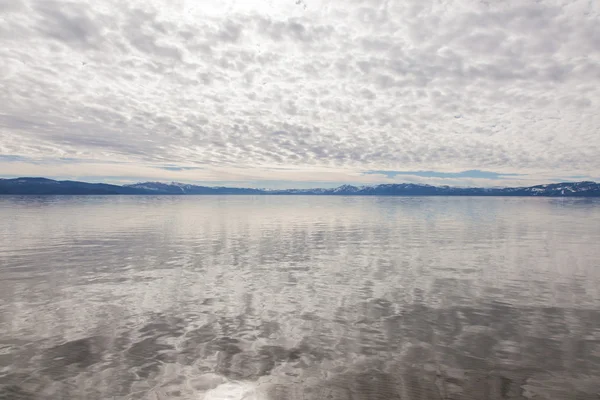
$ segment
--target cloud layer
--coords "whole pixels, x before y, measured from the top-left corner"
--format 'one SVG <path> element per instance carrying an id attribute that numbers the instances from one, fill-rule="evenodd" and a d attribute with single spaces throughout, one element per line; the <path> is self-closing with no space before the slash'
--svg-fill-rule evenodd
<path id="1" fill-rule="evenodd" d="M 492 171 L 509 180 L 548 179 L 567 176 L 600 177 L 600 3 L 587 1 L 469 0 L 232 1 L 228 0 L 129 1 L 97 0 L 66 2 L 46 0 L 0 0 L 0 89 L 4 95 L 0 111 L 0 175 L 35 175 L 151 178 L 199 181 L 311 181 L 352 182 L 410 180 L 410 175 L 367 175 L 367 171 L 430 171 L 452 173 L 475 170 Z"/>

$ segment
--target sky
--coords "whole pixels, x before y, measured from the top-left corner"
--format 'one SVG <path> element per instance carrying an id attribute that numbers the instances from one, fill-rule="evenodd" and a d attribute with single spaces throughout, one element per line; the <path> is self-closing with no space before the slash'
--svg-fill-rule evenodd
<path id="1" fill-rule="evenodd" d="M 513 186 L 561 181 L 600 180 L 600 2 L 594 0 L 191 0 L 0 0 L 0 177 L 35 176 L 103 182 L 174 181 L 233 186 L 297 187 L 406 182 L 468 186 Z"/>

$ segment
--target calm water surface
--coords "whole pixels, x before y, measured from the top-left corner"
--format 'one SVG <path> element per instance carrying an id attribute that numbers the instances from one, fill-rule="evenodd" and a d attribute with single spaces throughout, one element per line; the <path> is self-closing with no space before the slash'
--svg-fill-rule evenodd
<path id="1" fill-rule="evenodd" d="M 325 400 L 532 399 L 600 399 L 600 200 L 524 198 L 427 198 L 295 197 L 7 197 L 0 197 L 0 399 L 198 399 Z"/>

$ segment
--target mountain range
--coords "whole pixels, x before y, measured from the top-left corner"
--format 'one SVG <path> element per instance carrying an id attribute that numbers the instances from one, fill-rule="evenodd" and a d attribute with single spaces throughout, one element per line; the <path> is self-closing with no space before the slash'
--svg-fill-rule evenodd
<path id="1" fill-rule="evenodd" d="M 600 197 L 600 183 L 588 181 L 548 184 L 524 187 L 490 188 L 467 188 L 406 183 L 396 184 L 382 184 L 370 186 L 359 186 L 345 185 L 335 188 L 295 189 L 263 189 L 201 186 L 174 182 L 170 183 L 148 182 L 120 186 L 116 185 L 65 180 L 60 181 L 44 178 L 23 177 L 11 179 L 0 179 L 0 195 L 161 195 L 342 195 L 365 196 L 533 196 L 556 197 Z"/>

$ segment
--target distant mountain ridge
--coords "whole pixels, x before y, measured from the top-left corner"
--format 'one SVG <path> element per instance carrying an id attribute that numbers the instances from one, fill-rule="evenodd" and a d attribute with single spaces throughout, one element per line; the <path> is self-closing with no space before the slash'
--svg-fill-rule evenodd
<path id="1" fill-rule="evenodd" d="M 186 194 L 190 195 L 211 194 L 263 194 L 264 190 L 259 189 L 243 188 L 217 187 L 211 187 L 186 184 L 175 182 L 168 183 L 156 182 L 144 182 L 123 186 L 140 190 L 146 190 L 151 192 L 154 194 Z"/>
<path id="2" fill-rule="evenodd" d="M 121 194 L 124 195 L 147 194 L 147 192 L 130 187 L 99 183 L 91 183 L 76 181 L 60 181 L 44 178 L 26 178 L 4 179 L 0 179 L 0 194 L 33 195 L 113 195 Z"/>
<path id="3" fill-rule="evenodd" d="M 60 181 L 44 178 L 23 177 L 11 179 L 0 179 L 0 195 L 161 195 L 317 195 L 372 196 L 527 196 L 550 197 L 600 197 L 600 183 L 588 181 L 538 185 L 529 187 L 497 188 L 465 188 L 406 183 L 396 184 L 382 184 L 370 186 L 359 186 L 345 185 L 335 188 L 291 189 L 264 189 L 221 187 L 211 187 L 180 183 L 144 182 L 124 186 L 98 183 L 90 183 L 70 180 Z"/>
<path id="4" fill-rule="evenodd" d="M 285 195 L 345 195 L 366 196 L 370 195 L 389 196 L 542 196 L 565 197 L 600 197 L 600 184 L 589 181 L 539 185 L 528 187 L 502 188 L 464 188 L 405 183 L 399 184 L 382 184 L 370 186 L 361 186 L 343 185 L 337 188 L 291 189 L 274 190 L 262 189 L 249 189 L 218 187 L 209 187 L 175 183 L 168 184 L 157 182 L 149 182 L 127 185 L 132 188 L 150 190 L 157 194 L 162 192 L 172 194 L 232 194 Z"/>

